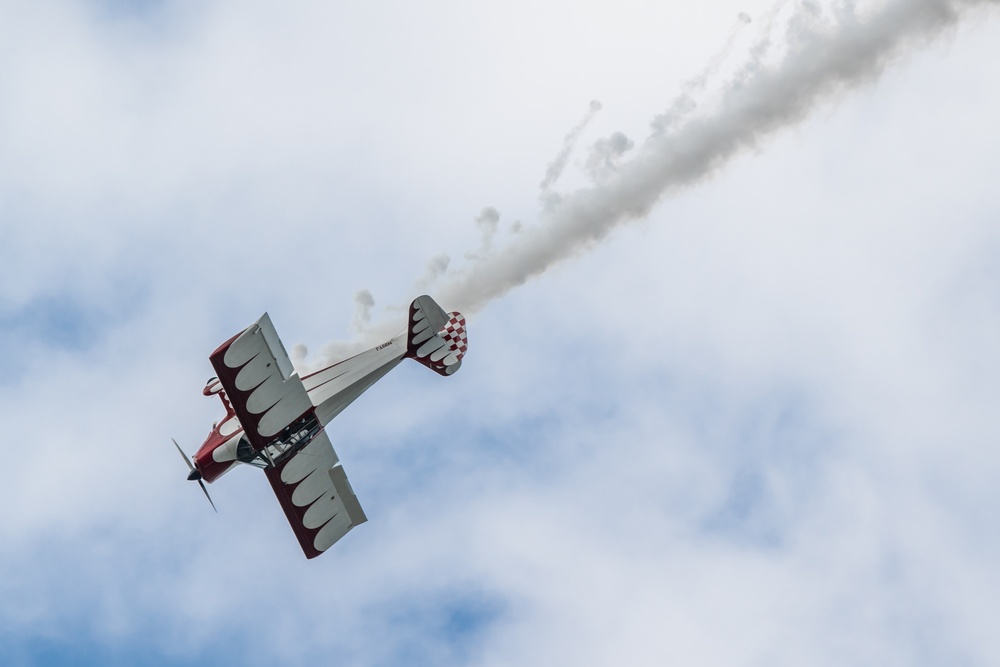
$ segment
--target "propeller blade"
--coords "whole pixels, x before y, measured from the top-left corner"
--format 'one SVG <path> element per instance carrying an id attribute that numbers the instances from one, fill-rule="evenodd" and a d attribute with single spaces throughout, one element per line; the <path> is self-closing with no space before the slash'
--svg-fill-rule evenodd
<path id="1" fill-rule="evenodd" d="M 187 464 L 190 470 L 195 470 L 193 464 L 187 455 L 183 451 L 178 444 L 175 439 L 171 438 L 177 449 L 180 454 Z"/>
<path id="2" fill-rule="evenodd" d="M 216 513 L 218 513 L 218 511 L 208 492 L 199 472 L 198 472 L 188 456 L 183 451 L 175 439 L 171 438 L 178 451 L 187 464 L 192 474 L 188 478 L 189 480 L 198 481 L 199 484 L 206 497 Z"/>
<path id="3" fill-rule="evenodd" d="M 206 497 L 212 506 L 216 513 L 218 513 L 217 509 L 209 494 L 205 485 L 201 479 L 197 479 L 198 482 Z"/>

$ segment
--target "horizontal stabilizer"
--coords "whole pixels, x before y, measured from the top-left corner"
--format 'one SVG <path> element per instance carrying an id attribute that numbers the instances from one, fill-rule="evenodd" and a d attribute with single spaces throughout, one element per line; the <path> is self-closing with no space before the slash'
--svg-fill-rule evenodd
<path id="1" fill-rule="evenodd" d="M 431 297 L 424 295 L 414 300 L 410 305 L 407 336 L 407 355 L 443 376 L 451 375 L 457 371 L 468 348 L 468 342 L 465 318 L 458 312 L 446 313 Z"/>

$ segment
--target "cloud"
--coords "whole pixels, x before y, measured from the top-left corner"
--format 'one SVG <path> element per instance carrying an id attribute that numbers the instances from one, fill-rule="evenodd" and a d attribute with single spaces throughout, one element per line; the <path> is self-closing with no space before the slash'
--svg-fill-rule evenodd
<path id="1" fill-rule="evenodd" d="M 494 7 L 403 6 L 350 8 L 290 3 L 277 15 L 263 2 L 164 10 L 114 20 L 75 11 L 91 5 L 42 2 L 0 17 L 9 67 L 0 67 L 0 167 L 3 353 L 21 372 L 0 382 L 6 475 L 0 524 L 1 662 L 132 662 L 154 654 L 162 664 L 291 663 L 490 665 L 576 661 L 588 664 L 994 664 L 1000 653 L 991 619 L 998 586 L 995 529 L 998 336 L 995 117 L 998 112 L 995 25 L 969 10 L 954 42 L 912 57 L 880 78 L 853 61 L 892 63 L 947 25 L 954 3 L 822 4 L 816 16 L 786 4 L 766 32 L 768 7 L 628 4 L 609 8 L 517 3 Z M 192 452 L 221 413 L 218 401 L 201 396 L 211 350 L 268 310 L 286 344 L 324 340 L 375 314 L 375 304 L 405 303 L 414 275 L 445 285 L 427 288 L 447 308 L 479 303 L 463 372 L 445 380 L 408 361 L 334 421 L 329 432 L 370 519 L 321 559 L 305 562 L 264 478 L 247 468 L 212 485 L 216 516 L 187 475 L 169 437 Z M 575 186 L 569 163 L 557 182 L 564 203 L 537 218 L 539 174 L 583 94 L 609 102 L 586 132 L 640 138 L 600 183 Z M 754 17 L 679 121 L 640 140 L 684 69 L 705 73 L 719 27 L 743 9 Z M 886 10 L 908 17 L 907 39 L 883 51 L 860 39 Z M 337 358 L 403 318 L 388 315 L 328 354 Z M 846 60 L 820 93 L 807 86 L 838 55 Z M 463 267 L 446 259 L 480 247 L 488 231 L 491 252 Z M 267 617 L 267 632 L 250 633 L 233 618 Z M 495 223 L 472 224 L 484 201 L 496 202 Z M 499 209 L 506 220 L 526 220 L 518 235 L 501 234 Z M 69 89 L 79 106 L 46 106 Z M 529 289 L 502 291 L 542 273 Z M 859 41 L 845 53 L 842 30 Z M 630 40 L 606 40 L 621 27 Z"/>

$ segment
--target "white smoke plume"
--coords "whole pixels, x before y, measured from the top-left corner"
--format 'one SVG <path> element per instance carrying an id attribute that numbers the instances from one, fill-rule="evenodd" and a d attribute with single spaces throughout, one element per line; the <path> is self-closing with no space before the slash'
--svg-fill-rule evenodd
<path id="1" fill-rule="evenodd" d="M 565 168 L 578 139 L 593 118 L 602 108 L 601 102 L 594 100 L 589 103 L 588 111 L 577 125 L 572 128 L 568 134 L 564 137 L 563 146 L 560 151 L 548 166 L 544 177 L 540 184 L 541 194 L 540 196 L 544 204 L 548 199 L 548 195 L 551 187 L 559 179 Z"/>
<path id="2" fill-rule="evenodd" d="M 307 346 L 301 343 L 298 343 L 293 346 L 290 356 L 290 358 L 294 364 L 304 364 L 308 356 L 308 350 Z"/>
<path id="3" fill-rule="evenodd" d="M 466 259 L 477 260 L 488 254 L 492 246 L 493 238 L 496 233 L 500 218 L 499 212 L 493 207 L 485 207 L 475 219 L 476 224 L 481 231 L 481 243 L 478 251 L 469 251 L 465 253 Z"/>
<path id="4" fill-rule="evenodd" d="M 419 289 L 423 289 L 430 285 L 446 273 L 450 264 L 450 257 L 445 254 L 441 254 L 432 258 L 428 263 L 423 277 L 416 281 L 415 286 Z"/>
<path id="5" fill-rule="evenodd" d="M 763 64 L 771 36 L 757 45 L 748 62 L 727 82 L 720 99 L 712 110 L 703 110 L 672 130 L 657 127 L 635 156 L 618 164 L 612 178 L 562 197 L 557 206 L 542 213 L 541 224 L 526 228 L 507 246 L 457 272 L 435 291 L 440 302 L 469 314 L 559 262 L 580 253 L 602 239 L 617 226 L 643 217 L 666 195 L 703 182 L 742 151 L 756 147 L 769 136 L 802 121 L 818 105 L 876 79 L 891 60 L 925 44 L 955 25 L 962 15 L 980 7 L 996 7 L 1000 0 L 885 0 L 862 17 L 852 1 L 838 1 L 831 16 L 817 10 L 818 2 L 801 3 L 787 22 L 785 52 L 774 64 Z"/>
<path id="6" fill-rule="evenodd" d="M 651 125 L 656 132 L 664 132 L 675 126 L 678 122 L 697 108 L 699 103 L 699 96 L 704 93 L 712 79 L 731 55 L 737 40 L 743 30 L 753 20 L 748 14 L 740 12 L 723 45 L 699 73 L 682 84 L 679 93 L 666 111 L 653 119 Z M 773 19 L 787 0 L 780 0 L 768 14 L 769 20 L 765 22 L 765 30 L 772 28 Z"/>
<path id="7" fill-rule="evenodd" d="M 495 231 L 500 218 L 499 212 L 493 207 L 485 207 L 476 218 L 477 225 L 481 227 L 487 235 L 492 235 Z"/>
<path id="8" fill-rule="evenodd" d="M 722 50 L 699 75 L 687 83 L 666 113 L 652 118 L 650 135 L 630 159 L 618 160 L 631 144 L 625 136 L 605 148 L 614 170 L 607 170 L 593 186 L 546 200 L 537 225 L 523 226 L 505 247 L 478 254 L 460 271 L 450 271 L 446 280 L 433 289 L 434 296 L 445 308 L 462 310 L 467 316 L 558 263 L 579 254 L 600 241 L 619 225 L 642 218 L 665 196 L 705 181 L 741 152 L 758 147 L 767 137 L 803 121 L 817 106 L 877 79 L 892 60 L 924 45 L 955 26 L 963 15 L 1000 4 L 1000 0 L 876 0 L 863 6 L 855 0 L 837 0 L 825 8 L 816 0 L 809 0 L 790 6 L 782 0 L 756 23 L 761 27 L 745 58 L 720 88 L 718 99 L 695 110 L 693 93 L 704 91 L 732 47 L 735 33 L 748 22 L 742 16 Z M 324 356 L 348 353 L 387 334 L 393 325 L 381 322 L 363 331 L 362 340 L 351 344 L 332 343 L 324 349 Z M 543 189 L 550 187 L 566 164 L 559 155 L 542 181 Z M 564 151 L 578 140 L 576 128 L 567 135 Z M 578 129 L 597 111 L 593 106 Z M 790 14 L 779 22 L 780 13 Z"/>
<path id="9" fill-rule="evenodd" d="M 355 310 L 352 328 L 359 333 L 363 333 L 371 321 L 371 310 L 375 304 L 374 298 L 370 291 L 366 290 L 361 290 L 355 294 Z"/>
<path id="10" fill-rule="evenodd" d="M 634 147 L 634 142 L 621 132 L 615 132 L 609 137 L 600 139 L 593 145 L 585 163 L 585 168 L 593 181 L 600 182 L 617 172 L 617 165 L 623 155 Z"/>

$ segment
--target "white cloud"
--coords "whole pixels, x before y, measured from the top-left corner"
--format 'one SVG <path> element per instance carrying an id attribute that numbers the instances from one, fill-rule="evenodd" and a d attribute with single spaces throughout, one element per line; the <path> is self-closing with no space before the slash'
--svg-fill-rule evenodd
<path id="1" fill-rule="evenodd" d="M 772 7 L 767 3 L 654 3 L 635 0 L 608 8 L 513 2 L 501 7 L 352 8 L 254 3 L 176 4 L 118 17 L 88 3 L 0 7 L 0 307 L 3 353 L 26 372 L 0 382 L 6 475 L 0 524 L 1 660 L 30 654 L 36 641 L 66 655 L 97 644 L 113 655 L 151 654 L 179 662 L 342 662 L 373 664 L 991 664 L 1000 653 L 990 622 L 997 593 L 996 489 L 998 274 L 995 118 L 1000 110 L 995 12 L 974 10 L 941 40 L 891 60 L 882 75 L 810 116 L 792 99 L 794 129 L 765 135 L 696 187 L 675 188 L 649 215 L 479 311 L 470 321 L 471 350 L 460 374 L 443 380 L 412 364 L 402 366 L 336 420 L 331 435 L 371 520 L 320 559 L 305 562 L 263 478 L 238 470 L 210 487 L 221 514 L 213 514 L 168 441 L 171 435 L 192 452 L 220 409 L 200 394 L 213 347 L 268 310 L 288 347 L 350 336 L 353 314 L 401 327 L 401 313 L 373 305 L 406 303 L 416 277 L 467 293 L 448 258 L 490 243 L 488 256 L 539 241 L 538 185 L 591 98 L 604 106 L 574 140 L 582 147 L 617 132 L 640 139 L 681 90 L 698 101 L 684 118 L 692 124 L 728 108 L 709 85 L 733 76 Z M 31 306 L 57 297 L 80 305 L 92 332 L 76 347 L 26 334 Z M 568 162 L 556 183 L 568 202 L 589 201 L 584 170 Z M 470 223 L 487 203 L 525 226 L 519 235 Z M 914 11 L 964 4 L 922 1 L 904 5 Z M 764 64 L 784 61 L 777 42 Z M 799 5 L 779 5 L 778 25 Z"/>

